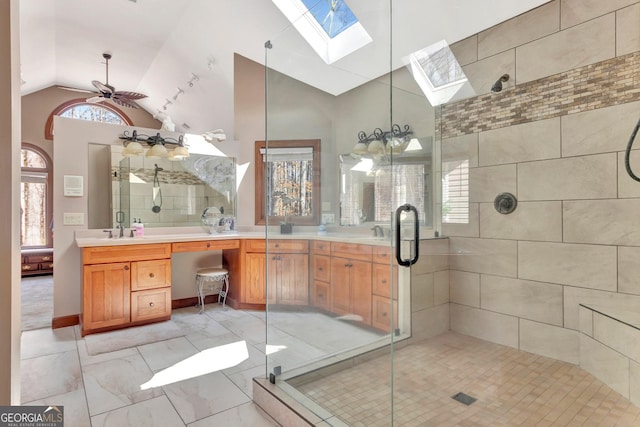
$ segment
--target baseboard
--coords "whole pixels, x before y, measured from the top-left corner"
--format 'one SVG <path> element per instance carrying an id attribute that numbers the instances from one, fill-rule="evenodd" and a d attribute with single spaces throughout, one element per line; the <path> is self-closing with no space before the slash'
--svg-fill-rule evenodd
<path id="1" fill-rule="evenodd" d="M 51 325 L 52 329 L 56 329 L 65 327 L 78 325 L 80 322 L 80 315 L 76 314 L 77 315 L 72 315 L 57 317 L 53 318 Z"/>
<path id="2" fill-rule="evenodd" d="M 198 297 L 188 297 L 190 298 L 185 298 L 172 300 L 172 309 L 176 309 L 188 307 L 194 307 L 198 304 Z M 217 303 L 218 299 L 217 293 L 213 295 L 209 295 L 205 296 L 205 304 L 212 303 Z"/>

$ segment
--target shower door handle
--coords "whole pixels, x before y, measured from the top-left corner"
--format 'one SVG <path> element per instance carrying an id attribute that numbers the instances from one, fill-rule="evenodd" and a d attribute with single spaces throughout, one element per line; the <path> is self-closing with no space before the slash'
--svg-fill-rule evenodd
<path id="1" fill-rule="evenodd" d="M 417 210 L 413 205 L 405 204 L 396 208 L 395 221 L 395 236 L 396 254 L 395 252 L 396 259 L 399 265 L 408 267 L 416 263 L 419 257 L 419 223 Z M 414 256 L 409 259 L 403 259 L 401 253 L 401 221 L 400 217 L 403 212 L 411 212 L 415 215 L 414 226 Z"/>

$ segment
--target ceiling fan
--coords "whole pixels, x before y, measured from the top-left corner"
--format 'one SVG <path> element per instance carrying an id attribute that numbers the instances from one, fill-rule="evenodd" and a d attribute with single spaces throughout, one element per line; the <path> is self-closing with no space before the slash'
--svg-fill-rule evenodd
<path id="1" fill-rule="evenodd" d="M 112 56 L 110 53 L 104 53 L 102 55 L 106 62 L 106 83 L 104 84 L 99 81 L 95 80 L 92 81 L 93 86 L 98 90 L 98 93 L 92 91 L 67 87 L 60 87 L 64 89 L 94 94 L 95 95 L 86 99 L 86 102 L 95 103 L 109 99 L 115 103 L 124 107 L 134 108 L 138 108 L 138 105 L 134 101 L 148 97 L 140 93 L 128 91 L 116 91 L 114 87 L 109 84 L 109 65 L 108 63 Z"/>

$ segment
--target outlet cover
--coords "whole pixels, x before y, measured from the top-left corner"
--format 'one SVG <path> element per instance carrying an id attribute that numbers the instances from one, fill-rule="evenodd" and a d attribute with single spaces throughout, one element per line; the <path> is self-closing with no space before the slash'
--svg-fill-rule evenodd
<path id="1" fill-rule="evenodd" d="M 321 220 L 323 224 L 333 224 L 335 221 L 335 215 L 332 213 L 323 213 L 322 216 Z"/>

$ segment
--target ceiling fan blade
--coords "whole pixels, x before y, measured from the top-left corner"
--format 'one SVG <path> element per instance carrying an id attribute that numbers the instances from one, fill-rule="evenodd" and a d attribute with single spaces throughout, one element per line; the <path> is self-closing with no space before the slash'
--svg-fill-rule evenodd
<path id="1" fill-rule="evenodd" d="M 104 94 L 106 93 L 110 94 L 114 92 L 114 88 L 110 85 L 106 85 L 98 81 L 94 80 L 93 79 L 92 83 L 100 92 Z"/>
<path id="2" fill-rule="evenodd" d="M 135 102 L 124 97 L 121 97 L 115 95 L 111 97 L 111 100 L 115 103 L 122 106 L 132 108 L 138 108 L 138 106 Z"/>
<path id="3" fill-rule="evenodd" d="M 102 101 L 105 99 L 102 95 L 98 95 L 86 99 L 86 102 L 91 103 L 97 103 Z"/>
<path id="4" fill-rule="evenodd" d="M 125 91 L 117 91 L 113 93 L 113 96 L 116 97 L 125 98 L 133 100 L 142 99 L 147 97 L 148 96 L 140 93 Z"/>
<path id="5" fill-rule="evenodd" d="M 92 90 L 83 89 L 65 86 L 57 86 L 57 88 L 65 90 L 78 92 L 85 93 L 89 93 L 96 94 L 96 92 Z"/>

